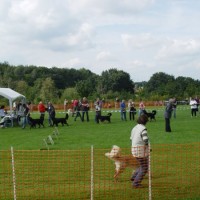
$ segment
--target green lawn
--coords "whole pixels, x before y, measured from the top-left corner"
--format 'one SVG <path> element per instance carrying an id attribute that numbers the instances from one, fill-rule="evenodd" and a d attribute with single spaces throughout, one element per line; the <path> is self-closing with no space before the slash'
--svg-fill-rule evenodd
<path id="1" fill-rule="evenodd" d="M 112 161 L 104 156 L 106 152 L 110 151 L 111 147 L 115 144 L 121 147 L 123 154 L 130 154 L 130 133 L 132 128 L 136 125 L 136 121 L 121 121 L 119 111 L 112 111 L 111 123 L 104 123 L 96 124 L 94 121 L 94 112 L 90 111 L 90 122 L 82 122 L 78 119 L 75 123 L 74 118 L 70 117 L 68 121 L 69 126 L 58 126 L 59 134 L 58 139 L 54 139 L 55 145 L 49 145 L 51 151 L 42 151 L 39 149 L 44 149 L 43 139 L 52 134 L 55 128 L 48 127 L 46 113 L 45 128 L 30 129 L 28 125 L 24 130 L 19 127 L 0 129 L 0 191 L 0 199 L 4 199 L 8 200 L 13 199 L 13 175 L 11 157 L 11 145 L 14 149 L 14 153 L 17 199 L 24 200 L 28 199 L 33 200 L 37 199 L 48 200 L 52 199 L 65 200 L 90 199 L 91 191 L 91 147 L 93 144 L 94 150 L 93 156 L 94 194 L 94 199 L 102 200 L 131 199 L 148 199 L 148 180 L 147 175 L 143 182 L 144 188 L 136 191 L 131 188 L 131 183 L 129 179 L 132 172 L 132 168 L 128 168 L 121 174 L 118 182 L 114 183 L 113 176 L 115 167 Z M 165 125 L 163 115 L 164 107 L 149 108 L 148 110 L 157 109 L 156 121 L 147 123 L 148 134 L 150 138 L 152 150 L 151 157 L 152 199 L 200 199 L 199 186 L 200 174 L 199 170 L 200 162 L 200 117 L 199 112 L 197 117 L 191 118 L 189 106 L 178 106 L 176 119 L 172 118 L 171 121 L 172 133 L 165 133 L 164 129 Z M 64 116 L 64 113 L 58 111 L 57 116 Z M 38 117 L 38 112 L 31 115 L 36 118 Z M 107 115 L 107 110 L 102 113 Z"/>
<path id="2" fill-rule="evenodd" d="M 92 144 L 96 148 L 110 148 L 114 144 L 118 145 L 125 148 L 130 147 L 130 133 L 132 128 L 136 125 L 136 121 L 130 121 L 129 118 L 126 122 L 120 120 L 120 113 L 117 111 L 112 112 L 111 123 L 104 123 L 96 124 L 94 121 L 94 112 L 89 112 L 90 118 L 90 122 L 81 122 L 78 118 L 76 122 L 71 115 L 68 121 L 69 126 L 63 126 L 59 125 L 58 129 L 61 134 L 55 144 L 51 146 L 51 149 L 73 149 L 90 148 Z M 163 114 L 164 107 L 148 108 L 148 110 L 157 109 L 156 122 L 149 122 L 147 125 L 148 133 L 150 138 L 151 144 L 164 144 L 187 143 L 197 142 L 200 141 L 200 114 L 195 118 L 191 118 L 189 106 L 178 106 L 177 111 L 177 119 L 172 118 L 171 121 L 172 133 L 165 133 L 164 128 L 165 124 Z M 8 150 L 12 145 L 15 150 L 36 150 L 42 148 L 42 140 L 53 133 L 54 128 L 48 127 L 47 118 L 47 112 L 45 118 L 45 128 L 34 128 L 30 129 L 28 125 L 24 130 L 19 127 L 0 129 L 0 150 Z M 64 113 L 58 111 L 56 116 L 64 116 Z M 36 118 L 38 117 L 38 113 L 33 113 L 32 116 Z M 103 115 L 108 113 L 104 110 Z"/>

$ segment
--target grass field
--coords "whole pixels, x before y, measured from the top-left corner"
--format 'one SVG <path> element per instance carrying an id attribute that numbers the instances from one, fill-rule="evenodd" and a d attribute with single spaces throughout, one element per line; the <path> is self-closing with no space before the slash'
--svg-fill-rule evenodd
<path id="1" fill-rule="evenodd" d="M 63 126 L 59 125 L 58 129 L 60 133 L 59 138 L 55 140 L 55 144 L 50 146 L 50 151 L 40 151 L 44 146 L 42 141 L 55 130 L 47 125 L 47 114 L 46 113 L 45 128 L 30 129 L 28 125 L 24 130 L 19 127 L 0 129 L 0 172 L 0 199 L 13 199 L 11 156 L 10 150 L 12 145 L 14 149 L 17 190 L 18 199 L 26 200 L 65 199 L 71 200 L 84 199 L 90 199 L 91 183 L 90 177 L 91 173 L 91 144 L 94 148 L 94 199 L 102 200 L 131 199 L 148 199 L 148 178 L 146 177 L 143 182 L 146 187 L 135 192 L 131 187 L 129 179 L 132 169 L 126 169 L 124 173 L 120 176 L 118 184 L 113 182 L 114 167 L 113 162 L 108 159 L 103 155 L 110 150 L 112 145 L 116 144 L 122 148 L 124 154 L 130 154 L 130 132 L 137 121 L 130 121 L 127 115 L 127 121 L 121 121 L 119 111 L 112 111 L 111 123 L 96 124 L 94 121 L 94 112 L 90 111 L 90 122 L 82 122 L 78 119 L 75 123 L 74 118 L 70 117 L 68 121 L 69 126 Z M 200 170 L 200 114 L 196 117 L 191 118 L 189 106 L 178 106 L 176 119 L 172 118 L 171 121 L 172 132 L 167 134 L 164 130 L 165 125 L 163 115 L 164 111 L 164 107 L 148 108 L 148 110 L 157 109 L 156 122 L 148 122 L 147 127 L 152 149 L 151 158 L 152 188 L 152 199 L 175 199 L 179 200 L 187 199 L 200 200 L 200 194 L 199 190 Z M 58 111 L 57 116 L 64 116 L 64 113 Z M 38 112 L 31 115 L 36 118 L 38 117 Z M 102 114 L 107 114 L 107 109 Z"/>
<path id="2" fill-rule="evenodd" d="M 76 122 L 71 116 L 68 121 L 69 126 L 63 126 L 59 125 L 58 129 L 62 135 L 55 145 L 50 148 L 57 150 L 62 149 L 71 149 L 90 148 L 92 144 L 96 148 L 110 148 L 114 144 L 124 148 L 130 147 L 130 137 L 131 129 L 136 125 L 136 121 L 130 121 L 127 116 L 128 121 L 120 121 L 120 113 L 117 111 L 112 112 L 111 124 L 106 123 L 98 124 L 94 123 L 94 112 L 89 112 L 90 122 L 81 122 L 78 118 Z M 172 118 L 171 121 L 172 133 L 165 133 L 164 128 L 165 124 L 163 114 L 164 107 L 156 107 L 157 113 L 156 117 L 157 121 L 155 122 L 149 122 L 147 125 L 148 132 L 151 144 L 182 144 L 196 142 L 200 141 L 200 115 L 198 112 L 198 117 L 191 118 L 189 106 L 178 106 L 177 111 L 177 119 Z M 47 119 L 48 117 L 46 112 L 45 121 L 45 128 L 30 129 L 28 125 L 24 130 L 19 127 L 0 129 L 0 150 L 6 150 L 13 146 L 17 150 L 36 150 L 41 148 L 42 142 L 43 139 L 53 132 L 53 128 L 48 127 Z M 38 113 L 32 113 L 32 117 L 38 118 Z M 57 116 L 64 116 L 63 112 L 57 112 Z M 102 113 L 107 115 L 107 110 Z M 150 110 L 156 108 L 147 108 Z"/>

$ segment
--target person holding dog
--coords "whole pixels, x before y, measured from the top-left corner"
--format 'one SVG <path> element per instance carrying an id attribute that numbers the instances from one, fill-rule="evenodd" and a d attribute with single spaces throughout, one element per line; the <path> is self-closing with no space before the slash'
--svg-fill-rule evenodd
<path id="1" fill-rule="evenodd" d="M 48 108 L 47 109 L 49 114 L 48 123 L 49 121 L 49 126 L 53 126 L 53 119 L 55 118 L 56 112 L 55 114 L 55 109 L 52 103 L 50 102 L 48 102 Z"/>
<path id="2" fill-rule="evenodd" d="M 95 122 L 98 123 L 99 123 L 99 119 L 101 115 L 101 109 L 99 101 L 96 101 L 95 106 Z"/>
<path id="3" fill-rule="evenodd" d="M 149 148 L 148 143 L 149 145 L 149 140 L 147 132 L 147 128 L 145 126 L 148 121 L 148 117 L 144 114 L 143 114 L 138 118 L 137 123 L 137 125 L 132 129 L 130 138 L 132 142 L 132 146 L 131 149 L 133 157 L 135 157 L 139 164 L 139 166 L 132 175 L 131 180 L 134 188 L 138 188 L 141 187 L 141 183 L 144 177 L 148 171 L 148 162 Z"/>
<path id="4" fill-rule="evenodd" d="M 22 129 L 24 129 L 29 122 L 28 117 L 30 117 L 30 110 L 28 106 L 26 106 L 28 105 L 24 103 L 22 106 L 23 106 L 23 116 L 22 125 Z"/>
<path id="5" fill-rule="evenodd" d="M 40 101 L 38 105 L 38 110 L 40 113 L 40 118 L 43 118 L 44 120 L 46 108 L 42 101 Z"/>

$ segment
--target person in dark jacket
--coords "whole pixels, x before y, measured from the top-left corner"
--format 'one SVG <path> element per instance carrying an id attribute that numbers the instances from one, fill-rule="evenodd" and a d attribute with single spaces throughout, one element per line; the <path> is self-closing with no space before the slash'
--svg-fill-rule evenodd
<path id="1" fill-rule="evenodd" d="M 26 106 L 28 105 L 24 103 L 22 106 L 23 108 L 23 117 L 22 124 L 22 128 L 23 130 L 26 126 L 27 123 L 28 125 L 28 118 L 30 115 L 30 110 L 28 106 Z"/>
<path id="2" fill-rule="evenodd" d="M 172 113 L 173 109 L 174 99 L 171 98 L 171 100 L 170 98 L 166 106 L 164 115 L 165 119 L 165 131 L 167 132 L 171 132 L 170 120 Z"/>
<path id="3" fill-rule="evenodd" d="M 83 99 L 81 103 L 82 107 L 82 120 L 84 123 L 84 117 L 86 114 L 86 119 L 88 123 L 89 121 L 89 114 L 88 113 L 89 109 L 89 105 L 88 101 L 86 97 L 83 97 Z"/>
<path id="4" fill-rule="evenodd" d="M 48 106 L 47 110 L 49 114 L 48 123 L 49 121 L 49 126 L 53 126 L 53 121 L 52 121 L 55 117 L 55 113 L 56 115 L 55 110 L 55 109 L 52 103 L 50 102 L 48 102 Z"/>

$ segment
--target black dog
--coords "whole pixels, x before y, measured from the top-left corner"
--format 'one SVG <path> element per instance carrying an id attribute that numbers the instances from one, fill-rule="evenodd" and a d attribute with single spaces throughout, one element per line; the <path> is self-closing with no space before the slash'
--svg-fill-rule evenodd
<path id="1" fill-rule="evenodd" d="M 34 119 L 29 116 L 28 119 L 30 126 L 30 128 L 36 128 L 36 125 L 38 125 L 39 129 L 42 125 L 44 128 L 44 117 L 40 117 L 39 119 Z"/>
<path id="2" fill-rule="evenodd" d="M 108 121 L 110 124 L 111 120 L 112 113 L 109 113 L 105 116 L 99 116 L 98 118 L 101 122 Z"/>
<path id="3" fill-rule="evenodd" d="M 68 127 L 68 125 L 67 121 L 69 117 L 68 113 L 65 114 L 67 115 L 63 118 L 54 118 L 52 119 L 53 123 L 53 127 L 54 125 L 58 126 L 59 123 L 61 123 L 63 127 L 65 123 Z"/>
<path id="4" fill-rule="evenodd" d="M 148 117 L 150 120 L 151 122 L 152 120 L 156 121 L 156 118 L 155 118 L 157 111 L 156 110 L 152 110 L 152 112 L 151 113 L 146 111 L 145 109 L 143 112 L 143 113 L 148 116 Z"/>

